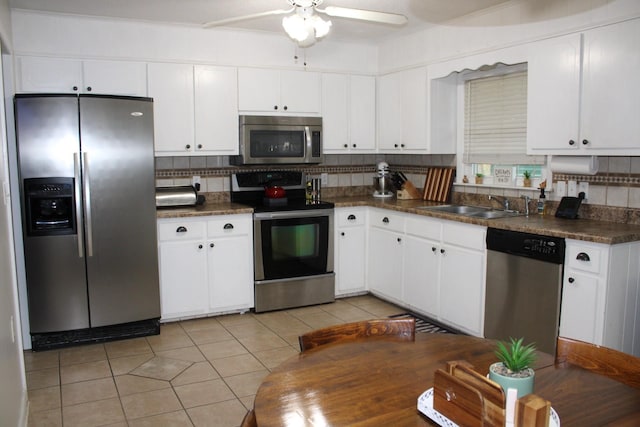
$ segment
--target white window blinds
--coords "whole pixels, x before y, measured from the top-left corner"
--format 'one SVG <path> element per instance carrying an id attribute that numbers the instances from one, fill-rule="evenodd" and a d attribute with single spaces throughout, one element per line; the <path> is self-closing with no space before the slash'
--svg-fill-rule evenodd
<path id="1" fill-rule="evenodd" d="M 526 156 L 527 106 L 527 71 L 465 81 L 465 120 L 464 143 L 464 163 L 519 164 L 545 164 L 545 156 Z"/>

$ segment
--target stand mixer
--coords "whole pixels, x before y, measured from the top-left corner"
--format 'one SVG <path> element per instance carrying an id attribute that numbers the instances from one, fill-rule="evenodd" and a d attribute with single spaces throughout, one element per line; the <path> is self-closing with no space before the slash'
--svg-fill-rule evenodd
<path id="1" fill-rule="evenodd" d="M 377 175 L 373 179 L 375 192 L 374 190 L 373 196 L 377 198 L 386 198 L 393 197 L 394 193 L 393 183 L 389 174 L 389 165 L 385 162 L 380 162 L 377 166 Z"/>

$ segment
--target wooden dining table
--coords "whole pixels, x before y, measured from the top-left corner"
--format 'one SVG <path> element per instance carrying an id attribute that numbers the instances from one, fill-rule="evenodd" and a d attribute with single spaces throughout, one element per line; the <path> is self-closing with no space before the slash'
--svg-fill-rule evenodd
<path id="1" fill-rule="evenodd" d="M 281 426 L 426 426 L 437 425 L 417 410 L 417 400 L 422 393 L 433 386 L 434 372 L 439 368 L 444 368 L 447 361 L 465 360 L 471 363 L 478 372 L 486 373 L 490 364 L 496 361 L 494 340 L 461 335 L 417 333 L 415 342 L 397 342 L 373 338 L 362 340 L 324 345 L 299 354 L 285 361 L 268 375 L 259 387 L 254 405 L 258 427 Z M 594 426 L 613 425 L 640 426 L 640 391 L 609 378 L 572 365 L 566 366 L 555 365 L 553 356 L 540 352 L 534 368 L 536 372 L 534 393 L 550 401 L 559 418 L 562 426 Z"/>

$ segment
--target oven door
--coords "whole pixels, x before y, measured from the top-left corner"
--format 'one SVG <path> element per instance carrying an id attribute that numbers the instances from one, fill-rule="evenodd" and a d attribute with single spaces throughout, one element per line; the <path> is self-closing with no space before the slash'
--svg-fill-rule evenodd
<path id="1" fill-rule="evenodd" d="M 319 275 L 325 274 L 333 271 L 333 209 L 320 209 L 316 210 L 268 212 L 254 214 L 254 240 L 255 281 Z"/>

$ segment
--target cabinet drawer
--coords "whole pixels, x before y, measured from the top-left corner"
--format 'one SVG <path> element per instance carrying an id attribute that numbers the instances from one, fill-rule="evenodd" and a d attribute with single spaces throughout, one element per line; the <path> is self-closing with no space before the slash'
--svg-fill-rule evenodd
<path id="1" fill-rule="evenodd" d="M 405 217 L 401 215 L 397 214 L 391 213 L 387 210 L 372 210 L 370 213 L 370 225 L 375 227 L 387 229 L 393 231 L 404 232 L 405 221 Z"/>
<path id="2" fill-rule="evenodd" d="M 335 212 L 337 225 L 340 227 L 351 226 L 355 226 L 364 225 L 366 220 L 366 211 L 363 209 L 337 209 Z"/>
<path id="3" fill-rule="evenodd" d="M 486 227 L 474 225 L 455 223 L 451 221 L 445 221 L 443 224 L 443 242 L 454 245 L 479 250 L 484 250 L 486 246 L 485 237 L 486 239 Z"/>
<path id="4" fill-rule="evenodd" d="M 595 274 L 600 274 L 602 261 L 605 255 L 605 249 L 595 246 L 581 244 L 575 245 L 568 242 L 566 249 L 566 263 L 569 268 L 589 272 Z"/>
<path id="5" fill-rule="evenodd" d="M 218 218 L 212 219 L 207 222 L 208 237 L 217 237 L 235 235 L 243 235 L 252 234 L 252 224 L 251 215 L 235 215 L 231 216 L 221 216 Z"/>
<path id="6" fill-rule="evenodd" d="M 174 221 L 164 222 L 158 222 L 158 239 L 161 241 L 170 241 L 191 240 L 204 239 L 206 235 L 205 231 L 206 223 L 203 221 Z"/>
<path id="7" fill-rule="evenodd" d="M 413 216 L 406 219 L 406 233 L 420 237 L 440 242 L 442 236 L 441 235 L 442 226 L 440 220 L 434 220 L 418 216 Z"/>

